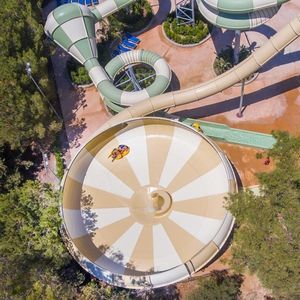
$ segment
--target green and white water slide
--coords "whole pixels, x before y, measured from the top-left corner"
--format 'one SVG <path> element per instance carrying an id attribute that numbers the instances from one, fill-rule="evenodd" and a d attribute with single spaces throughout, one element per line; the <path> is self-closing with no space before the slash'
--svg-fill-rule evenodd
<path id="1" fill-rule="evenodd" d="M 96 6 L 91 10 L 87 7 L 76 3 L 66 4 L 57 8 L 49 14 L 45 26 L 45 33 L 61 47 L 78 61 L 85 66 L 93 82 L 106 102 L 108 106 L 114 105 L 118 107 L 123 107 L 130 106 L 140 101 L 163 93 L 169 85 L 171 78 L 171 71 L 166 61 L 157 54 L 149 51 L 140 50 L 123 53 L 112 59 L 104 69 L 98 62 L 98 54 L 95 35 L 95 23 L 106 17 L 132 2 L 132 0 L 107 0 Z M 113 79 L 125 66 L 137 64 L 141 63 L 151 66 L 155 70 L 156 76 L 155 81 L 148 87 L 139 91 L 127 92 L 117 88 L 113 83 Z"/>
<path id="2" fill-rule="evenodd" d="M 45 26 L 45 32 L 52 39 L 62 48 L 71 55 L 78 61 L 85 66 L 92 80 L 108 107 L 114 111 L 118 112 L 143 100 L 162 94 L 169 86 L 171 79 L 171 71 L 169 66 L 165 60 L 157 54 L 149 51 L 141 50 L 132 51 L 120 54 L 113 59 L 103 68 L 98 61 L 98 54 L 95 35 L 95 23 L 133 2 L 133 0 L 107 0 L 90 9 L 85 6 L 74 3 L 63 5 L 57 8 L 49 14 Z M 244 30 L 255 27 L 266 21 L 277 12 L 281 4 L 288 0 L 237 0 L 233 2 L 229 0 L 196 0 L 198 4 L 199 9 L 206 19 L 217 26 L 231 29 Z M 148 87 L 139 91 L 127 92 L 116 87 L 113 83 L 114 80 L 121 70 L 131 65 L 139 64 L 141 63 L 146 64 L 153 68 L 156 74 L 155 81 Z"/>

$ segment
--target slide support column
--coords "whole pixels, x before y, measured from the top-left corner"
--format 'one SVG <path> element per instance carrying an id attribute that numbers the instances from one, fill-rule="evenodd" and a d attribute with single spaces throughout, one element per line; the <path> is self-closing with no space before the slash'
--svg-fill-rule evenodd
<path id="1" fill-rule="evenodd" d="M 243 113 L 242 111 L 243 107 L 244 91 L 245 84 L 245 80 L 244 78 L 241 82 L 241 94 L 240 98 L 239 111 L 237 114 L 238 119 L 239 118 L 242 118 L 243 117 Z"/>
<path id="2" fill-rule="evenodd" d="M 240 44 L 241 34 L 241 31 L 239 30 L 235 30 L 235 34 L 234 51 L 234 65 L 237 65 L 239 62 Z"/>

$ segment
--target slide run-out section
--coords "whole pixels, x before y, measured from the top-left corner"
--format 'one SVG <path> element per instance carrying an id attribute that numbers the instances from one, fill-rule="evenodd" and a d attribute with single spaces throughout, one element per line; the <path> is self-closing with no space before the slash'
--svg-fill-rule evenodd
<path id="1" fill-rule="evenodd" d="M 190 126 L 195 127 L 199 124 L 199 129 L 207 136 L 219 141 L 234 144 L 250 147 L 265 149 L 271 149 L 274 145 L 276 141 L 272 135 L 256 132 L 251 131 L 232 128 L 224 124 L 217 123 L 200 120 L 188 118 L 182 118 L 178 120 Z"/>

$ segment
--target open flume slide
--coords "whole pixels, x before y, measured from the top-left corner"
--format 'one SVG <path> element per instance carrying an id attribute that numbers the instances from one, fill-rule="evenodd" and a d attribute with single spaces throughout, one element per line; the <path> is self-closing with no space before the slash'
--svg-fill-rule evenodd
<path id="1" fill-rule="evenodd" d="M 298 16 L 247 59 L 229 71 L 205 83 L 183 90 L 159 95 L 142 101 L 126 109 L 108 121 L 79 152 L 70 165 L 63 182 L 62 214 L 68 247 L 82 267 L 96 277 L 114 285 L 130 288 L 154 288 L 164 286 L 189 277 L 208 263 L 220 250 L 226 241 L 232 229 L 234 222 L 232 215 L 224 208 L 224 196 L 236 192 L 237 188 L 234 173 L 228 160 L 221 150 L 202 134 L 181 123 L 161 118 L 142 118 L 158 110 L 199 100 L 219 92 L 242 80 L 257 70 L 300 35 L 300 16 Z M 86 33 L 91 27 L 85 25 L 103 17 L 132 1 L 108 0 L 91 12 L 80 6 L 69 6 L 53 13 L 48 19 L 46 26 L 46 32 L 74 56 L 79 58 L 89 68 L 91 76 L 99 90 L 102 82 L 115 92 L 113 85 L 105 72 L 98 64 L 91 40 L 94 36 Z M 80 28 L 74 37 L 73 32 L 76 27 Z"/>

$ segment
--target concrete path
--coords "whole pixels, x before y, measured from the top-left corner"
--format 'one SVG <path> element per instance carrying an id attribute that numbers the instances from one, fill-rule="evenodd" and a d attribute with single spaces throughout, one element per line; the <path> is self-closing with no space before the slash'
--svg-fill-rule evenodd
<path id="1" fill-rule="evenodd" d="M 68 143 L 69 152 L 65 156 L 67 165 L 76 154 L 80 148 L 101 125 L 110 117 L 104 106 L 97 90 L 94 86 L 86 89 L 80 88 L 75 88 L 72 84 L 68 75 L 66 67 L 66 62 L 71 57 L 58 47 L 57 46 L 55 55 L 51 56 L 56 81 L 57 89 L 64 121 Z M 56 1 L 51 1 L 44 9 L 44 15 L 47 16 L 56 6 Z"/>

